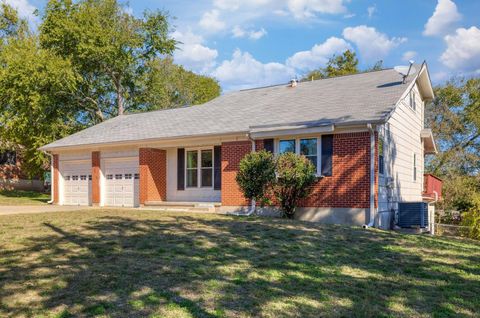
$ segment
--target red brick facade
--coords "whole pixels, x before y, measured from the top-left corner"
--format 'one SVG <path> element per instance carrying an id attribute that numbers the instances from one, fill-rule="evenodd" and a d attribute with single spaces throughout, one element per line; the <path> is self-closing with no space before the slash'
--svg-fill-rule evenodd
<path id="1" fill-rule="evenodd" d="M 166 162 L 166 152 L 165 150 L 150 148 L 142 148 L 139 150 L 140 178 L 139 182 L 140 184 L 140 195 L 139 193 L 140 200 L 140 204 L 144 204 L 147 201 L 166 201 L 166 181 L 167 177 Z"/>
<path id="2" fill-rule="evenodd" d="M 236 142 L 230 142 L 222 143 L 221 163 L 222 171 L 221 196 L 221 201 L 223 206 L 243 206 L 248 205 L 248 202 L 243 195 L 239 188 L 235 179 L 239 168 L 239 164 L 241 159 L 252 150 L 252 145 L 250 141 L 240 141 Z"/>
<path id="3" fill-rule="evenodd" d="M 311 195 L 299 205 L 303 207 L 362 208 L 369 208 L 370 204 L 370 132 L 358 132 L 354 133 L 335 134 L 333 140 L 333 167 L 332 176 L 320 179 L 313 187 Z M 247 141 L 222 143 L 222 206 L 234 206 L 247 205 L 248 203 L 239 189 L 235 179 L 240 160 L 251 150 L 251 142 Z M 256 150 L 263 150 L 263 141 L 256 141 Z M 375 159 L 375 171 L 377 171 L 378 159 Z M 379 195 L 375 192 L 375 206 Z M 375 179 L 378 184 L 378 173 Z"/>
<path id="4" fill-rule="evenodd" d="M 304 207 L 323 207 L 346 208 L 369 208 L 370 204 L 370 132 L 360 132 L 356 133 L 334 134 L 333 145 L 333 165 L 332 176 L 322 178 L 314 185 L 310 196 L 300 204 Z"/>
<path id="5" fill-rule="evenodd" d="M 97 152 L 92 152 L 92 170 L 91 175 L 92 173 L 92 204 L 97 206 L 100 202 L 100 152 L 96 151 Z"/>
<path id="6" fill-rule="evenodd" d="M 53 155 L 53 164 L 52 162 L 53 168 L 53 185 L 52 183 L 53 191 L 53 203 L 57 204 L 58 202 L 59 204 L 59 180 L 60 176 L 59 169 L 59 156 L 60 155 L 57 154 Z"/>

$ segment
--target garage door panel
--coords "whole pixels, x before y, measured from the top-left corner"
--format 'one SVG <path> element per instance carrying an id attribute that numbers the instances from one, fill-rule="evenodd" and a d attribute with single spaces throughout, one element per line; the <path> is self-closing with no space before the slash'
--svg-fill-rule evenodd
<path id="1" fill-rule="evenodd" d="M 84 161 L 82 162 L 60 162 L 60 171 L 63 178 L 63 204 L 68 205 L 90 205 L 91 199 L 90 200 L 91 190 L 91 164 Z"/>
<path id="2" fill-rule="evenodd" d="M 135 180 L 135 176 L 138 175 L 138 160 L 105 161 L 105 173 L 107 177 L 105 181 L 106 191 L 105 205 L 120 206 L 127 206 L 129 207 L 136 206 L 138 201 L 138 180 Z"/>

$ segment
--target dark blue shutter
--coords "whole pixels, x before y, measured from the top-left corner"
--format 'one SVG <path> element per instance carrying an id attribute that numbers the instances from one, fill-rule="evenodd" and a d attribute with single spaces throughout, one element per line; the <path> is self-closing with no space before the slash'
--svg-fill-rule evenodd
<path id="1" fill-rule="evenodd" d="M 269 152 L 273 153 L 274 151 L 274 140 L 272 139 L 264 139 L 263 144 L 264 142 L 264 149 Z"/>
<path id="2" fill-rule="evenodd" d="M 221 190 L 221 146 L 214 146 L 214 190 Z"/>
<path id="3" fill-rule="evenodd" d="M 324 176 L 332 176 L 333 154 L 333 135 L 322 135 L 321 150 L 322 150 L 321 155 L 321 174 Z"/>
<path id="4" fill-rule="evenodd" d="M 183 148 L 178 148 L 177 151 L 177 190 L 184 190 L 185 188 L 185 149 Z"/>

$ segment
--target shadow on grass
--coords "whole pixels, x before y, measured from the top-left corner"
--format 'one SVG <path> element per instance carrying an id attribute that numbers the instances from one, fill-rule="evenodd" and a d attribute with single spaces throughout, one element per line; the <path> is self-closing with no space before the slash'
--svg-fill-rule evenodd
<path id="1" fill-rule="evenodd" d="M 113 317 L 142 317 L 155 314 L 174 317 L 188 316 L 199 317 L 247 316 L 295 317 L 344 316 L 370 317 L 375 316 L 410 316 L 466 317 L 474 315 L 480 309 L 479 253 L 464 245 L 466 258 L 459 259 L 460 264 L 450 264 L 451 254 L 460 253 L 455 249 L 449 249 L 447 241 L 376 231 L 367 231 L 357 228 L 320 225 L 273 219 L 238 219 L 226 217 L 205 217 L 201 215 L 165 215 L 159 219 L 141 220 L 125 215 L 96 218 L 73 227 L 49 222 L 43 223 L 45 234 L 27 241 L 24 249 L 3 251 L 0 275 L 0 300 L 27 294 L 32 287 L 40 291 L 42 297 L 23 304 L 3 301 L 0 312 L 10 316 L 35 315 L 39 313 L 59 312 L 63 315 L 90 316 L 107 314 Z M 27 255 L 36 257 L 34 261 L 21 260 Z"/>

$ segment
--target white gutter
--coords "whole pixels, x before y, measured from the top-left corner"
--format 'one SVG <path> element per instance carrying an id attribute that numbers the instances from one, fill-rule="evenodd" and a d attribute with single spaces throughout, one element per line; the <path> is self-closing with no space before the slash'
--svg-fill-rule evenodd
<path id="1" fill-rule="evenodd" d="M 54 202 L 54 181 L 53 156 L 52 154 L 45 151 L 43 151 L 44 153 L 50 157 L 50 163 L 51 181 L 51 199 L 46 203 L 51 204 Z"/>
<path id="2" fill-rule="evenodd" d="M 256 200 L 254 199 L 252 199 L 250 208 L 247 213 L 243 213 L 235 212 L 229 213 L 236 216 L 251 216 L 256 210 Z M 247 138 L 248 137 L 252 144 L 252 152 L 254 152 L 256 151 L 256 147 L 255 140 L 251 138 L 250 134 L 247 134 Z"/>
<path id="3" fill-rule="evenodd" d="M 366 124 L 370 132 L 370 206 L 369 210 L 370 210 L 370 219 L 369 223 L 364 225 L 363 228 L 373 227 L 375 224 L 375 131 L 372 124 Z"/>

